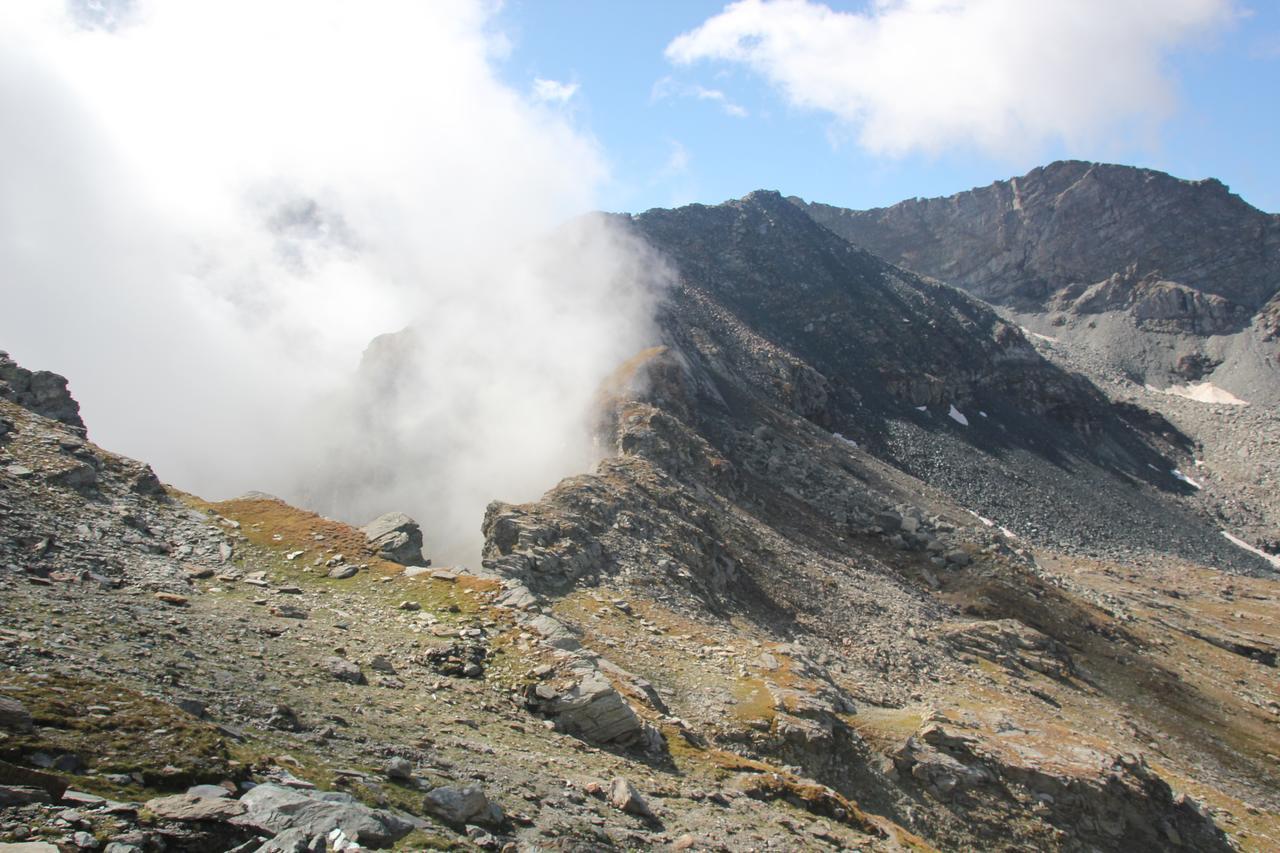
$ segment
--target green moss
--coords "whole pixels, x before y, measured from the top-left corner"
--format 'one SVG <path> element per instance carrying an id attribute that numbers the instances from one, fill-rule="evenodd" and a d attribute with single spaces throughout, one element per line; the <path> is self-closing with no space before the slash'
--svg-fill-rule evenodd
<path id="1" fill-rule="evenodd" d="M 72 754 L 96 774 L 140 774 L 143 785 L 120 785 L 95 776 L 77 777 L 75 787 L 101 790 L 113 795 L 138 794 L 146 790 L 173 790 L 192 784 L 236 778 L 240 771 L 230 754 L 224 735 L 215 727 L 194 718 L 169 704 L 106 682 L 54 673 L 40 678 L 12 672 L 0 680 L 0 692 L 19 698 L 31 713 L 36 726 L 33 732 L 15 734 L 0 743 L 0 757 L 21 765 L 31 753 Z"/>

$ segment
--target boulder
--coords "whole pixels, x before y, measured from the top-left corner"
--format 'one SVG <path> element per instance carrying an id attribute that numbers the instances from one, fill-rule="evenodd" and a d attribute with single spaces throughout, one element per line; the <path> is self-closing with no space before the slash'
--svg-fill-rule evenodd
<path id="1" fill-rule="evenodd" d="M 252 788 L 239 801 L 247 810 L 237 821 L 278 835 L 291 830 L 296 831 L 296 837 L 323 836 L 339 828 L 345 836 L 358 844 L 371 847 L 388 847 L 415 828 L 410 821 L 391 811 L 369 808 L 347 793 L 303 791 L 265 782 Z"/>
<path id="2" fill-rule="evenodd" d="M 590 671 L 568 690 L 547 696 L 546 689 L 540 695 L 534 686 L 526 694 L 526 700 L 531 709 L 553 718 L 558 729 L 594 743 L 630 743 L 643 733 L 644 723 L 623 697 L 599 671 Z"/>
<path id="3" fill-rule="evenodd" d="M 474 785 L 468 786 L 445 786 L 434 789 L 426 795 L 424 804 L 426 809 L 447 823 L 455 825 L 474 824 L 496 825 L 502 823 L 505 817 L 500 807 L 489 801 L 482 788 Z"/>
<path id="4" fill-rule="evenodd" d="M 617 777 L 611 782 L 608 798 L 611 805 L 623 812 L 641 817 L 652 817 L 652 813 L 646 801 L 630 781 L 622 777 Z"/>
<path id="5" fill-rule="evenodd" d="M 195 821 L 226 821 L 245 813 L 247 808 L 242 802 L 225 798 L 225 791 L 223 796 L 218 797 L 187 793 L 158 798 L 147 801 L 146 808 L 162 819 L 188 822 Z"/>
<path id="6" fill-rule="evenodd" d="M 418 523 L 404 513 L 392 512 L 379 517 L 363 527 L 362 531 L 378 555 L 384 559 L 401 564 L 419 564 L 423 562 L 423 536 Z"/>
<path id="7" fill-rule="evenodd" d="M 331 676 L 336 680 L 347 683 L 358 685 L 368 684 L 366 678 L 358 665 L 340 657 L 333 656 L 326 659 L 326 666 Z"/>
<path id="8" fill-rule="evenodd" d="M 386 776 L 390 779 L 400 781 L 408 781 L 412 780 L 413 772 L 413 767 L 412 763 L 403 757 L 395 756 L 388 760 L 384 770 Z"/>

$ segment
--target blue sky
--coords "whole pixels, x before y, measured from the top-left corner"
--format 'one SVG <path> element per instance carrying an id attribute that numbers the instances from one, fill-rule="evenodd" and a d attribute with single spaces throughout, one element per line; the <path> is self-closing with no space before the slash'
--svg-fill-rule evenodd
<path id="1" fill-rule="evenodd" d="M 576 0 L 509 0 L 493 23 L 511 44 L 499 71 L 514 88 L 527 90 L 537 78 L 578 86 L 561 108 L 602 147 L 611 176 L 602 191 L 602 207 L 632 211 L 691 202 L 715 203 L 762 187 L 854 208 L 887 204 L 913 196 L 944 195 L 1022 173 L 1037 165 L 1067 157 L 1149 166 L 1186 178 L 1218 177 L 1256 207 L 1280 212 L 1280 96 L 1280 4 L 1256 1 L 1234 5 L 1216 0 L 1186 0 L 1185 5 L 1227 9 L 1230 20 L 1184 27 L 1156 46 L 1156 68 L 1173 99 L 1157 119 L 1145 115 L 1136 131 L 1122 111 L 1142 112 L 1147 99 L 1140 84 L 1116 113 L 1094 122 L 1088 138 L 1065 140 L 1051 130 L 1002 151 L 942 133 L 931 150 L 879 151 L 858 141 L 858 123 L 844 121 L 832 111 L 787 96 L 751 63 L 710 57 L 677 66 L 663 54 L 674 39 L 722 13 L 725 3 L 694 0 L 637 3 Z M 1072 50 L 1100 52 L 1089 64 L 1106 67 L 1113 54 L 1143 52 L 1153 27 L 1135 17 L 1132 32 L 1112 33 L 1125 25 L 1104 20 L 1115 4 L 1097 6 L 1108 44 L 1094 45 L 1086 25 Z M 1074 68 L 1066 63 L 1045 94 L 1070 100 Z M 833 11 L 873 15 L 867 3 L 830 2 Z M 1024 8 L 1058 5 L 1057 0 L 1018 0 Z M 842 73 L 863 73 L 861 63 L 852 63 Z M 1134 69 L 1105 69 L 1118 79 Z"/>

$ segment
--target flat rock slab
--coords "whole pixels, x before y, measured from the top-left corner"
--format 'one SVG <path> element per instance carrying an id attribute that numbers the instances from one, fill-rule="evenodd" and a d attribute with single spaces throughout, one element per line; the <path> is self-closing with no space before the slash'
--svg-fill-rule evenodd
<path id="1" fill-rule="evenodd" d="M 308 837 L 326 835 L 335 829 L 341 829 L 346 837 L 364 846 L 380 847 L 388 846 L 410 832 L 415 827 L 410 821 L 390 811 L 368 808 L 350 795 L 339 792 L 301 791 L 269 783 L 256 785 L 239 800 L 248 810 L 238 821 L 277 834 L 292 830 Z"/>
<path id="2" fill-rule="evenodd" d="M 182 821 L 226 821 L 245 813 L 248 809 L 242 802 L 222 797 L 211 797 L 187 793 L 149 800 L 146 804 L 146 808 L 163 819 Z"/>

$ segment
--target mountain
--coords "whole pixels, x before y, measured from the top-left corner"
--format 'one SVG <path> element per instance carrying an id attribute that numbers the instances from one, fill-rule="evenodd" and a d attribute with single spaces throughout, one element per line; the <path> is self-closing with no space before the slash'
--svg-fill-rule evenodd
<path id="1" fill-rule="evenodd" d="M 916 272 L 943 280 L 1006 308 L 1034 331 L 1095 353 L 1106 368 L 1161 387 L 1208 381 L 1238 397 L 1264 404 L 1280 402 L 1277 361 L 1280 351 L 1280 216 L 1254 209 L 1217 180 L 1186 181 L 1149 169 L 1071 161 L 1053 163 L 1020 177 L 943 198 L 907 200 L 890 207 L 856 211 L 792 199 L 821 224 L 853 243 Z"/>
<path id="2" fill-rule="evenodd" d="M 0 357 L 0 791 L 0 840 L 144 850 L 466 849 L 1268 850 L 1280 840 L 1279 694 L 1280 588 L 1275 557 L 1224 535 L 1239 516 L 1215 484 L 1219 462 L 1196 468 L 1197 438 L 1152 408 L 1082 374 L 978 298 L 853 246 L 777 193 L 756 192 L 738 201 L 609 218 L 669 263 L 675 278 L 658 311 L 656 340 L 615 369 L 599 390 L 593 419 L 605 459 L 526 504 L 490 503 L 479 566 L 430 566 L 436 519 L 385 516 L 361 530 L 256 493 L 215 504 L 160 484 L 148 468 L 92 444 L 61 376 L 29 373 Z M 360 382 L 394 382 L 400 337 L 384 339 L 361 367 Z"/>

